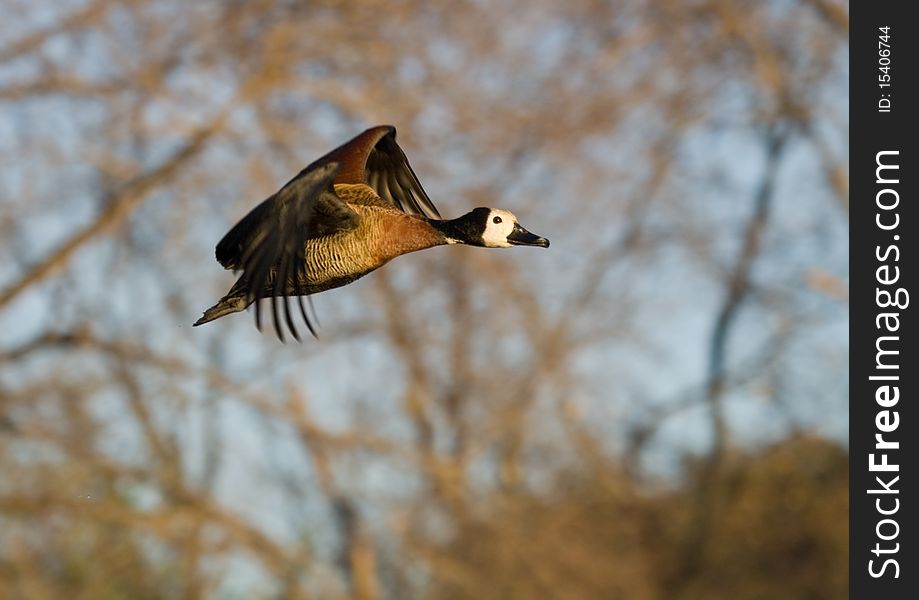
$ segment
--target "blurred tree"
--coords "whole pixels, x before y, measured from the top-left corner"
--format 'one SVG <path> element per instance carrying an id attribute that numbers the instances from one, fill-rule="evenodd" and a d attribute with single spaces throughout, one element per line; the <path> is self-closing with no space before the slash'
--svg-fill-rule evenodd
<path id="1" fill-rule="evenodd" d="M 811 436 L 797 436 L 755 453 L 732 453 L 720 479 L 712 483 L 733 499 L 710 532 L 709 545 L 715 549 L 709 561 L 687 574 L 680 548 L 686 529 L 693 527 L 693 490 L 702 473 L 698 465 L 688 465 L 684 482 L 668 489 L 648 490 L 623 474 L 574 472 L 561 474 L 551 494 L 485 498 L 481 510 L 456 526 L 458 530 L 447 545 L 425 545 L 422 555 L 436 567 L 440 576 L 430 598 L 524 599 L 536 597 L 634 599 L 755 598 L 832 599 L 847 595 L 848 518 L 848 463 L 846 451 L 834 443 Z"/>

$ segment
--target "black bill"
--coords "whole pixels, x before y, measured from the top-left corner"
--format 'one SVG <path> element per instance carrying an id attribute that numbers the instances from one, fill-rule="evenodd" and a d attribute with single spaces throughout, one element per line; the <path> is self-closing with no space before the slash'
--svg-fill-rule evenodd
<path id="1" fill-rule="evenodd" d="M 546 248 L 549 247 L 550 243 L 548 239 L 536 235 L 528 231 L 518 223 L 514 225 L 512 232 L 507 237 L 507 241 L 514 245 L 538 246 Z"/>

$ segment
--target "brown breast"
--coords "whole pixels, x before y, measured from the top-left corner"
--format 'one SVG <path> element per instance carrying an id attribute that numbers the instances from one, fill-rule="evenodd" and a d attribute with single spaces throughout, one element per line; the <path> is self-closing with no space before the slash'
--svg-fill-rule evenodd
<path id="1" fill-rule="evenodd" d="M 328 236 L 308 240 L 306 247 L 307 281 L 303 282 L 311 294 L 348 283 L 376 269 L 397 256 L 445 243 L 443 236 L 429 225 L 422 217 L 405 214 L 400 211 L 378 206 L 352 205 L 353 209 L 361 215 L 360 224 L 356 229 Z"/>

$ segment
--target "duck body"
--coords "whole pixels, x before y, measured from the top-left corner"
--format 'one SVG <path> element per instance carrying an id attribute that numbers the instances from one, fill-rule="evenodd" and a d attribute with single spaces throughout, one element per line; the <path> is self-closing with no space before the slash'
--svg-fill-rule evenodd
<path id="1" fill-rule="evenodd" d="M 335 232 L 305 240 L 304 249 L 304 269 L 300 272 L 296 282 L 290 278 L 284 295 L 300 294 L 307 295 L 321 292 L 348 284 L 382 266 L 397 256 L 447 243 L 443 235 L 429 225 L 424 218 L 377 206 L 351 206 L 359 217 L 358 224 L 354 229 Z M 263 291 L 267 295 L 274 295 L 274 278 L 270 277 Z M 245 292 L 249 283 L 244 279 L 240 279 L 236 288 L 237 292 Z"/>
<path id="2" fill-rule="evenodd" d="M 368 130 L 305 168 L 278 192 L 257 206 L 224 236 L 215 249 L 217 260 L 224 268 L 243 272 L 232 288 L 193 325 L 198 326 L 256 304 L 256 322 L 260 326 L 260 299 L 270 299 L 276 333 L 283 342 L 283 322 L 299 340 L 287 299 L 296 297 L 306 326 L 316 335 L 302 304 L 302 297 L 347 285 L 401 255 L 440 245 L 460 243 L 490 247 L 517 245 L 548 246 L 548 241 L 522 229 L 512 214 L 496 209 L 478 208 L 457 219 L 443 220 L 428 198 L 395 141 L 395 128 L 380 126 Z M 276 283 L 284 280 L 283 290 Z"/>

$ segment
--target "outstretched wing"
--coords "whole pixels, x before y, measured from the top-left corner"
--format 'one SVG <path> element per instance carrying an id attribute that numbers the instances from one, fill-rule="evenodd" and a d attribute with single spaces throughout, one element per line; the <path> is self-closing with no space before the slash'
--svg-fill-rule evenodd
<path id="1" fill-rule="evenodd" d="M 334 184 L 364 184 L 370 186 L 384 202 L 394 208 L 407 213 L 424 215 L 429 218 L 440 219 L 440 214 L 425 192 L 402 150 L 396 142 L 396 130 L 393 126 L 383 125 L 368 129 L 340 147 L 330 152 L 307 167 L 304 172 L 330 162 L 341 163 L 341 168 L 334 180 Z"/>
<path id="2" fill-rule="evenodd" d="M 226 268 L 242 271 L 241 281 L 247 291 L 247 301 L 256 305 L 256 325 L 261 328 L 261 299 L 270 299 L 275 332 L 283 343 L 284 337 L 278 303 L 282 304 L 284 321 L 294 338 L 299 340 L 289 306 L 289 294 L 296 295 L 302 317 L 315 337 L 315 332 L 297 290 L 288 290 L 288 281 L 294 284 L 305 278 L 305 245 L 308 238 L 355 228 L 360 217 L 335 195 L 332 183 L 340 168 L 337 162 L 329 162 L 303 171 L 280 190 L 246 215 L 218 244 L 216 251 L 218 261 Z"/>

